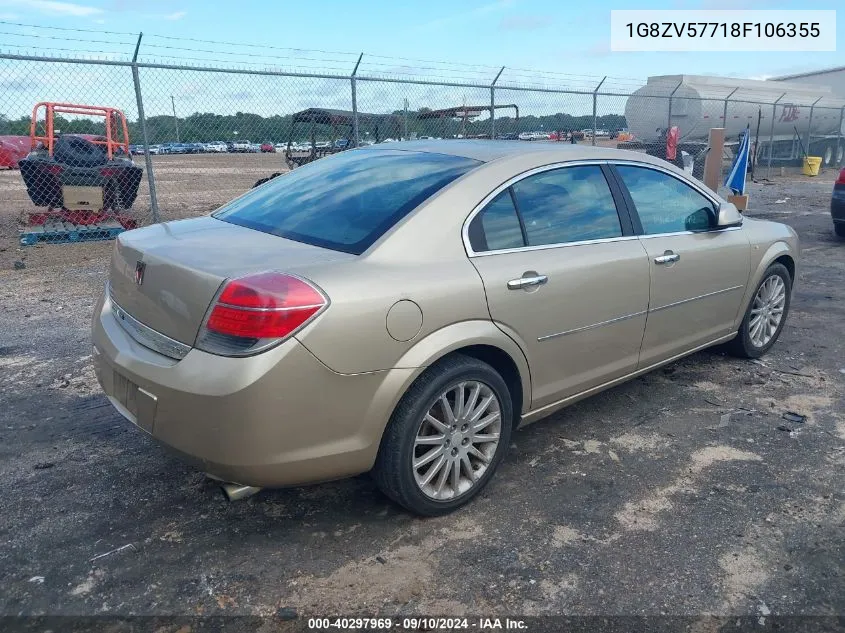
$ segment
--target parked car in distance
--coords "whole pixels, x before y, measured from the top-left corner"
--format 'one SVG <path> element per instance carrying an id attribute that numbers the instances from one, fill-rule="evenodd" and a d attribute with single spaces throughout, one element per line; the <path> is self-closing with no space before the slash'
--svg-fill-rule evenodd
<path id="1" fill-rule="evenodd" d="M 214 141 L 205 144 L 205 151 L 212 153 L 224 153 L 228 152 L 226 143 L 219 141 Z"/>
<path id="2" fill-rule="evenodd" d="M 240 153 L 251 152 L 252 150 L 252 143 L 248 140 L 237 140 L 233 142 L 231 151 Z"/>
<path id="3" fill-rule="evenodd" d="M 129 147 L 130 154 L 137 155 L 144 155 L 145 151 L 144 145 L 140 144 L 131 144 Z"/>
<path id="4" fill-rule="evenodd" d="M 267 142 L 263 142 L 265 143 L 261 143 L 259 148 L 261 153 L 273 153 L 276 151 L 273 143 Z"/>
<path id="5" fill-rule="evenodd" d="M 334 142 L 334 148 L 339 149 L 345 150 L 351 147 L 351 143 L 349 139 L 336 139 Z"/>
<path id="6" fill-rule="evenodd" d="M 610 135 L 609 131 L 602 129 L 596 129 L 595 134 L 597 139 L 598 138 L 606 138 L 610 137 Z"/>
<path id="7" fill-rule="evenodd" d="M 845 168 L 840 170 L 837 180 L 835 182 L 831 202 L 831 214 L 834 226 L 835 233 L 840 237 L 845 238 Z"/>
<path id="8" fill-rule="evenodd" d="M 161 153 L 161 146 L 159 145 L 150 145 L 149 147 L 149 151 L 150 155 L 157 155 Z"/>
<path id="9" fill-rule="evenodd" d="M 758 358 L 775 344 L 787 319 L 799 248 L 796 231 L 780 223 L 743 217 L 736 208 L 674 165 L 641 153 L 563 143 L 540 143 L 526 152 L 525 143 L 477 140 L 404 142 L 339 153 L 305 165 L 244 194 L 209 216 L 148 226 L 118 235 L 109 280 L 93 317 L 93 361 L 98 381 L 118 412 L 183 458 L 218 479 L 234 498 L 272 487 L 331 480 L 370 471 L 385 494 L 415 514 L 436 515 L 452 511 L 474 497 L 490 480 L 509 447 L 513 430 L 605 389 L 717 343 L 739 357 Z"/>

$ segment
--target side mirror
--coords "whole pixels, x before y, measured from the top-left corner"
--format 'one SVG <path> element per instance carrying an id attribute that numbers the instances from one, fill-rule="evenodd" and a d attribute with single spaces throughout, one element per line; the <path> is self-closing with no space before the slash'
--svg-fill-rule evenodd
<path id="1" fill-rule="evenodd" d="M 741 226 L 744 219 L 734 204 L 727 202 L 722 202 L 719 206 L 717 216 L 716 228 L 728 228 Z"/>

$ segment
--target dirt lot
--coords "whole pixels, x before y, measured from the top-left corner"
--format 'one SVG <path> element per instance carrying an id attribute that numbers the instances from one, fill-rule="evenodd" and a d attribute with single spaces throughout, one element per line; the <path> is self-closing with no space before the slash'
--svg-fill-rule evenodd
<path id="1" fill-rule="evenodd" d="M 104 281 L 109 243 L 17 249 L 4 223 L 0 279 L 0 477 L 5 483 L 0 524 L 0 614 L 276 614 L 323 615 L 334 613 L 685 615 L 734 614 L 754 615 L 845 615 L 845 285 L 845 243 L 834 238 L 828 210 L 833 175 L 811 179 L 798 177 L 752 186 L 752 215 L 790 223 L 802 237 L 803 255 L 792 310 L 781 340 L 761 363 L 739 361 L 708 350 L 593 398 L 515 434 L 506 462 L 478 500 L 453 516 L 424 520 L 408 516 L 384 498 L 367 477 L 301 489 L 266 491 L 244 502 L 227 503 L 216 485 L 176 460 L 116 414 L 97 388 L 90 365 L 89 323 L 91 308 Z M 275 157 L 255 155 L 253 172 L 220 179 L 220 167 L 211 168 L 201 205 L 206 211 L 265 172 Z M 169 156 L 157 161 L 165 195 L 176 195 L 185 166 L 168 171 Z M 199 174 L 218 156 L 181 159 Z M 786 411 L 807 416 L 802 424 L 783 419 Z M 4 198 L 2 218 L 20 212 Z M 22 258 L 27 268 L 14 271 L 11 262 Z"/>

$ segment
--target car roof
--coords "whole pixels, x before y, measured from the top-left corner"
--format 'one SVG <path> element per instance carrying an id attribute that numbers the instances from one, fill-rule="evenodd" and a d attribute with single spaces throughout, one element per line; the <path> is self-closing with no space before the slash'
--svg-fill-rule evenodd
<path id="1" fill-rule="evenodd" d="M 522 155 L 533 155 L 544 154 L 552 162 L 588 159 L 599 160 L 633 160 L 640 162 L 666 165 L 665 161 L 649 156 L 642 152 L 638 152 L 562 142 L 536 143 L 527 143 L 523 141 L 465 139 L 451 139 L 449 140 L 423 140 L 394 142 L 386 145 L 378 144 L 367 147 L 364 151 L 398 150 L 437 153 L 463 157 L 485 162 Z"/>

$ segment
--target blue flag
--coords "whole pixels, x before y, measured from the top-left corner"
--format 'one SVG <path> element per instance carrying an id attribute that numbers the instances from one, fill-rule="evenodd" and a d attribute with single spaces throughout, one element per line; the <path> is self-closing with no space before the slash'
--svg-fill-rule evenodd
<path id="1" fill-rule="evenodd" d="M 745 191 L 746 177 L 750 155 L 750 128 L 747 126 L 742 138 L 731 169 L 724 184 L 736 195 L 743 195 Z"/>

